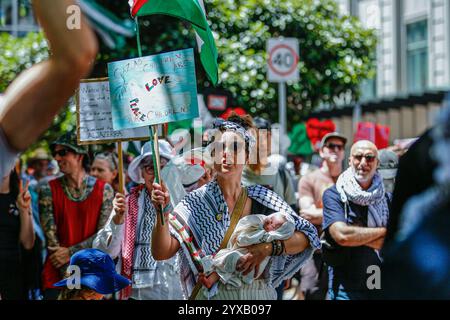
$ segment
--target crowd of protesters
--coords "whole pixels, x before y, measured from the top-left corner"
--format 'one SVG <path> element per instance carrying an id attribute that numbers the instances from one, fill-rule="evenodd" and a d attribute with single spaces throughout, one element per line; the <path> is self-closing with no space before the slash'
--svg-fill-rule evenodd
<path id="1" fill-rule="evenodd" d="M 358 141 L 351 146 L 347 167 L 344 162 L 348 138 L 336 132 L 323 136 L 318 153 L 323 161 L 320 167 L 299 178 L 286 169 L 287 165 L 274 161 L 271 152 L 270 121 L 233 114 L 228 120 L 216 119 L 202 147 L 188 151 L 174 145 L 169 137 L 158 141 L 162 183 L 155 183 L 155 170 L 151 142 L 142 143 L 142 150 L 124 169 L 123 176 L 132 182 L 120 188 L 118 155 L 113 151 L 99 153 L 91 157 L 86 146 L 78 145 L 75 132 L 69 132 L 50 144 L 51 156 L 41 148 L 32 153 L 25 169 L 20 169 L 20 163 L 3 179 L 0 192 L 0 253 L 1 257 L 0 290 L 2 299 L 125 299 L 148 300 L 217 299 L 258 299 L 355 300 L 373 298 L 373 292 L 367 287 L 368 267 L 381 267 L 383 262 L 383 245 L 386 235 L 395 180 L 399 159 L 393 151 L 379 149 L 369 141 Z M 295 228 L 289 237 L 266 236 L 242 248 L 231 263 L 242 281 L 233 281 L 217 276 L 225 273 L 210 263 L 212 257 L 226 256 L 232 248 L 230 238 L 236 224 L 246 216 L 273 216 L 279 214 Z M 113 269 L 121 283 L 111 287 L 111 272 L 103 280 L 87 281 L 82 288 L 72 291 L 65 287 L 71 276 L 68 267 L 79 264 L 89 275 L 87 259 L 92 259 L 96 269 Z M 234 238 L 234 245 L 249 242 L 251 238 Z M 250 160 L 262 145 L 263 151 Z M 258 276 L 250 282 L 248 274 Z"/>
<path id="2" fill-rule="evenodd" d="M 358 141 L 349 146 L 349 138 L 335 132 L 324 135 L 318 153 L 322 161 L 316 170 L 301 170 L 300 162 L 287 163 L 284 157 L 273 152 L 271 124 L 267 119 L 232 114 L 228 119 L 215 119 L 205 135 L 203 147 L 187 151 L 167 137 L 158 141 L 158 160 L 150 142 L 143 144 L 141 151 L 121 172 L 118 155 L 112 150 L 91 157 L 86 147 L 78 144 L 75 132 L 70 132 L 49 143 L 51 156 L 41 149 L 35 150 L 24 167 L 17 159 L 19 153 L 25 151 L 45 129 L 79 84 L 80 79 L 89 72 L 98 47 L 88 24 L 70 33 L 62 26 L 65 9 L 75 1 L 40 0 L 33 2 L 37 17 L 45 32 L 53 53 L 49 60 L 26 71 L 10 85 L 0 105 L 0 300 L 83 300 L 114 299 L 155 300 L 193 299 L 204 300 L 272 300 L 285 298 L 288 287 L 295 289 L 295 299 L 318 300 L 356 300 L 378 298 L 450 297 L 448 217 L 450 174 L 449 164 L 450 110 L 446 110 L 437 125 L 428 131 L 401 158 L 391 150 L 380 150 L 370 141 Z M 226 272 L 221 268 L 220 259 L 239 247 L 239 253 L 226 259 Z M 383 285 L 370 273 L 382 270 Z M 259 216 L 257 223 L 248 223 L 244 232 L 241 225 Z M 290 226 L 289 232 L 278 232 L 282 225 Z"/>

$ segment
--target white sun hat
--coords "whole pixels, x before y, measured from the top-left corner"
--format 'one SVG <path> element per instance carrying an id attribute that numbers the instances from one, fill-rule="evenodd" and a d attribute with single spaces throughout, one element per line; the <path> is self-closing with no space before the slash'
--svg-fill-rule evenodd
<path id="1" fill-rule="evenodd" d="M 128 170 L 128 174 L 132 181 L 141 184 L 145 183 L 141 173 L 141 170 L 139 166 L 144 159 L 152 156 L 152 150 L 150 142 L 146 142 L 141 149 L 141 154 L 134 159 L 130 164 Z M 170 161 L 174 156 L 173 148 L 167 141 L 159 139 L 159 152 L 160 156 Z"/>
<path id="2" fill-rule="evenodd" d="M 179 156 L 172 160 L 173 162 L 177 167 L 180 171 L 181 175 L 181 182 L 184 186 L 188 186 L 196 182 L 205 174 L 205 170 L 202 166 L 198 165 L 192 165 L 187 163 L 183 157 Z"/>

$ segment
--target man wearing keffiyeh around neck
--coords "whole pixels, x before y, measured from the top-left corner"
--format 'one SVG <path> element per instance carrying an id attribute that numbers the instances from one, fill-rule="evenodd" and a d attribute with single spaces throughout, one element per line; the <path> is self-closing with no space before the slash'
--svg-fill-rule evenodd
<path id="1" fill-rule="evenodd" d="M 373 266 L 380 266 L 382 261 L 379 253 L 384 241 L 389 213 L 390 195 L 385 191 L 382 180 L 377 170 L 379 163 L 377 147 L 371 141 L 358 141 L 352 146 L 348 169 L 338 178 L 336 185 L 327 190 L 323 196 L 323 229 L 325 233 L 325 242 L 323 246 L 324 258 L 328 265 L 329 279 L 329 295 L 332 300 L 350 300 L 369 299 L 370 289 L 373 289 L 368 280 L 373 273 Z M 375 283 L 375 288 L 379 289 Z"/>

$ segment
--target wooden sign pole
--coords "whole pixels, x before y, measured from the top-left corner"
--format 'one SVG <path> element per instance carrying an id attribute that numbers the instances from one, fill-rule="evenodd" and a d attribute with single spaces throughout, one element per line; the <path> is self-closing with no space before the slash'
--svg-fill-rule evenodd
<path id="1" fill-rule="evenodd" d="M 124 175 L 123 164 L 123 155 L 122 142 L 119 141 L 118 144 L 118 165 L 119 183 L 119 193 L 124 194 L 124 189 L 125 191 L 124 184 L 124 178 L 123 173 Z"/>

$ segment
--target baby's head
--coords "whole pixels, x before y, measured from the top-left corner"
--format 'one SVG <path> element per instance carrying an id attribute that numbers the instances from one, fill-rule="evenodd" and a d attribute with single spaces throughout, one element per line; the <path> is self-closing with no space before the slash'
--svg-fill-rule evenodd
<path id="1" fill-rule="evenodd" d="M 277 212 L 265 217 L 263 226 L 265 231 L 268 232 L 276 230 L 282 226 L 286 221 L 287 223 L 287 218 L 282 214 L 278 212 Z"/>

